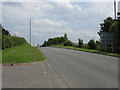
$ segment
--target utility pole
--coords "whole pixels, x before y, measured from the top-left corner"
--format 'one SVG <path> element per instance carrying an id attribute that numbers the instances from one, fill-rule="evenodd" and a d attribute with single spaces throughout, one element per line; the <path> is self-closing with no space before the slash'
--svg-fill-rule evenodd
<path id="1" fill-rule="evenodd" d="M 49 33 L 49 40 L 50 38 L 50 31 Z"/>
<path id="2" fill-rule="evenodd" d="M 31 44 L 31 17 L 30 19 L 30 46 Z"/>
<path id="3" fill-rule="evenodd" d="M 114 14 L 115 16 L 114 16 L 116 20 L 116 1 L 117 0 L 114 0 Z"/>
<path id="4" fill-rule="evenodd" d="M 114 40 L 113 36 L 114 38 L 114 34 L 112 34 L 112 54 L 114 50 L 114 43 L 113 38 Z"/>
<path id="5" fill-rule="evenodd" d="M 35 42 L 34 37 L 34 33 L 32 36 L 33 47 L 34 45 L 34 40 Z"/>
<path id="6" fill-rule="evenodd" d="M 106 50 L 107 47 L 106 44 L 106 31 L 105 33 L 105 52 L 107 52 L 107 48 Z"/>
<path id="7" fill-rule="evenodd" d="M 114 15 L 115 21 L 117 19 L 116 10 L 116 0 L 114 0 Z M 114 50 L 114 34 L 113 32 L 112 39 L 112 54 Z M 116 27 L 115 26 L 115 28 L 116 28 Z"/>

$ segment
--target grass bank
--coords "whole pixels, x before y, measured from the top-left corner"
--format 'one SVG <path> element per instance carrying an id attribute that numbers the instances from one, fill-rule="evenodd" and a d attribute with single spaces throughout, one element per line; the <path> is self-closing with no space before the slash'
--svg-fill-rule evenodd
<path id="1" fill-rule="evenodd" d="M 112 53 L 107 53 L 97 50 L 89 49 L 83 48 L 79 48 L 71 46 L 69 46 L 57 45 L 58 46 L 53 46 L 51 47 L 56 47 L 68 49 L 76 50 L 88 52 L 101 54 L 106 55 L 115 56 L 116 57 L 120 56 L 120 55 Z"/>
<path id="2" fill-rule="evenodd" d="M 0 63 L 2 63 L 2 50 L 0 50 Z"/>
<path id="3" fill-rule="evenodd" d="M 2 51 L 2 63 L 21 63 L 36 62 L 45 60 L 45 58 L 43 54 L 41 53 L 43 52 L 39 52 L 41 51 L 36 48 L 37 47 L 32 47 L 27 43 L 25 43 L 25 44 L 13 47 L 5 49 Z"/>

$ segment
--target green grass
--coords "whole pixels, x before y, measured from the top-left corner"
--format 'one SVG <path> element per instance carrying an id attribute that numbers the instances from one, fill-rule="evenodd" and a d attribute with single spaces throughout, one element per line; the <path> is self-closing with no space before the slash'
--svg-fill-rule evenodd
<path id="1" fill-rule="evenodd" d="M 0 63 L 2 63 L 2 50 L 0 50 Z"/>
<path id="2" fill-rule="evenodd" d="M 2 51 L 2 63 L 21 63 L 36 62 L 45 60 L 45 58 L 43 54 L 41 53 L 43 52 L 39 52 L 41 51 L 36 48 L 37 47 L 32 47 L 27 43 L 25 43 L 25 44 L 13 47 L 5 49 Z"/>
<path id="3" fill-rule="evenodd" d="M 69 46 L 57 45 L 58 46 L 54 46 L 52 47 L 56 47 L 68 49 L 76 50 L 89 52 L 102 54 L 107 55 L 114 56 L 118 56 L 116 57 L 120 56 L 120 55 L 112 53 L 107 53 L 97 50 L 92 49 L 80 48 L 75 47 L 71 46 Z"/>

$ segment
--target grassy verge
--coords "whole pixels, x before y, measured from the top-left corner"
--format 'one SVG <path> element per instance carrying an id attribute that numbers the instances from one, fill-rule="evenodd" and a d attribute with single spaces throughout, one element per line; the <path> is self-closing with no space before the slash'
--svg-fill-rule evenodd
<path id="1" fill-rule="evenodd" d="M 84 48 L 80 48 L 69 46 L 64 46 L 60 45 L 60 47 L 59 45 L 53 47 L 56 47 L 68 49 L 76 50 L 88 52 L 95 53 L 104 54 L 105 55 L 116 56 L 116 57 L 120 56 L 120 55 L 111 53 L 108 53 L 102 52 L 98 50 L 88 49 Z"/>
<path id="2" fill-rule="evenodd" d="M 38 48 L 32 47 L 27 43 L 24 44 L 19 46 L 17 46 L 5 49 L 2 51 L 2 63 L 23 63 L 34 62 L 41 61 L 45 60 L 45 59 L 44 55 L 39 51 L 41 50 L 36 49 Z"/>
<path id="3" fill-rule="evenodd" d="M 0 63 L 2 63 L 2 50 L 0 50 Z"/>

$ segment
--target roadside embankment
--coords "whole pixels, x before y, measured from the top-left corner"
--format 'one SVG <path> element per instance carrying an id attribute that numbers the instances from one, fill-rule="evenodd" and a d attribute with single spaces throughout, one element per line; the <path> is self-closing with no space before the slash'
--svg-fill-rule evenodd
<path id="1" fill-rule="evenodd" d="M 17 63 L 24 63 L 37 62 L 45 60 L 45 58 L 41 51 L 39 50 L 35 47 L 30 46 L 28 43 L 24 43 L 26 44 L 16 46 L 9 48 L 5 48 L 7 49 L 2 50 L 2 62 L 3 64 L 14 63 L 12 64 Z"/>

